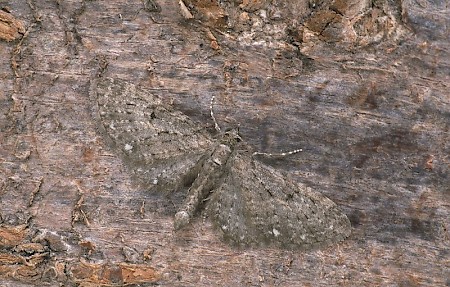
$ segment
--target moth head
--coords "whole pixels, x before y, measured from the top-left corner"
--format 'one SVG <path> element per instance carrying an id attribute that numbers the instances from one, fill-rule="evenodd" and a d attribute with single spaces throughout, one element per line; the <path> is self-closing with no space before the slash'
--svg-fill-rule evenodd
<path id="1" fill-rule="evenodd" d="M 229 128 L 231 129 L 227 129 L 223 134 L 222 139 L 222 143 L 224 143 L 230 145 L 234 145 L 243 140 L 239 134 L 239 128 Z"/>

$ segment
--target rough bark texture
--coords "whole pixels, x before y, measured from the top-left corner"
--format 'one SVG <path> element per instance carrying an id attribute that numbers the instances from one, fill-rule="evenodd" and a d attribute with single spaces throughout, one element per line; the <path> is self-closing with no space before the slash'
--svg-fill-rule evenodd
<path id="1" fill-rule="evenodd" d="M 302 1 L 220 1 L 184 1 L 185 7 L 195 18 L 188 20 L 176 0 L 137 1 L 22 1 L 0 2 L 0 129 L 0 286 L 147 286 L 153 284 L 172 286 L 368 286 L 450 286 L 449 216 L 450 180 L 450 59 L 449 42 L 450 8 L 446 1 Z M 276 160 L 260 159 L 332 199 L 352 219 L 353 233 L 345 242 L 323 249 L 302 252 L 274 249 L 235 249 L 221 242 L 209 223 L 200 217 L 185 230 L 173 232 L 173 203 L 134 184 L 119 157 L 98 132 L 89 92 L 90 80 L 100 76 L 121 78 L 142 86 L 170 102 L 205 127 L 213 125 L 209 113 L 209 100 L 216 95 L 216 117 L 223 126 L 240 127 L 241 136 L 258 151 L 277 152 L 302 148 L 304 152 Z"/>

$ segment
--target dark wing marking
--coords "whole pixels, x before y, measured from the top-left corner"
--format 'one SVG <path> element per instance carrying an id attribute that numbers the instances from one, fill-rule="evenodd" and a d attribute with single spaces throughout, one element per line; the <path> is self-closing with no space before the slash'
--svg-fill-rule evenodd
<path id="1" fill-rule="evenodd" d="M 107 78 L 94 80 L 91 86 L 91 91 L 97 100 L 99 117 L 103 127 L 102 132 L 111 138 L 111 143 L 119 150 L 126 165 L 138 180 L 146 185 L 152 185 L 161 190 L 175 188 L 187 175 L 195 173 L 197 163 L 205 153 L 212 143 L 210 136 L 205 130 L 182 113 L 163 103 L 160 98 L 153 95 L 149 92 L 123 80 Z"/>
<path id="2" fill-rule="evenodd" d="M 248 155 L 239 154 L 229 159 L 229 172 L 220 187 L 213 191 L 207 209 L 207 213 L 223 233 L 224 240 L 238 246 L 258 246 L 271 245 L 283 248 L 296 249 L 309 249 L 340 241 L 349 236 L 351 229 L 349 220 L 330 199 L 304 186 L 289 181 L 279 172 L 254 160 Z"/>

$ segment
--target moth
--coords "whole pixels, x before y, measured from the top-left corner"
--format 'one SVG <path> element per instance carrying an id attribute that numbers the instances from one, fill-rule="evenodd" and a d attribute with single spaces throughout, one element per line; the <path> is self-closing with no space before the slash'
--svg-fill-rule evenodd
<path id="1" fill-rule="evenodd" d="M 240 137 L 237 129 L 230 129 L 213 136 L 202 126 L 155 95 L 127 81 L 109 78 L 99 78 L 91 82 L 91 93 L 96 102 L 96 107 L 101 131 L 116 148 L 126 166 L 136 179 L 151 191 L 172 192 L 188 187 L 186 196 L 174 217 L 174 226 L 176 230 L 186 227 L 201 212 L 212 221 L 226 242 L 239 247 L 255 247 L 270 246 L 288 249 L 310 249 L 338 242 L 348 237 L 351 232 L 351 226 L 347 216 L 340 211 L 335 203 L 315 190 L 290 180 L 282 173 L 258 161 Z"/>

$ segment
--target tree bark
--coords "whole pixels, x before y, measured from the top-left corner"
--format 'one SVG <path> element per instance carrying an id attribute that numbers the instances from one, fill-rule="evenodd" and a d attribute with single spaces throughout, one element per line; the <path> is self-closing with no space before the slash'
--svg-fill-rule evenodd
<path id="1" fill-rule="evenodd" d="M 113 1 L 18 1 L 0 3 L 0 80 L 0 280 L 3 286 L 146 286 L 153 284 L 172 286 L 441 286 L 450 285 L 449 239 L 450 157 L 450 62 L 449 43 L 450 9 L 445 2 L 405 1 L 262 1 L 184 1 L 184 8 L 175 0 Z M 352 235 L 344 242 L 325 248 L 306 251 L 281 250 L 273 248 L 237 249 L 223 243 L 209 221 L 198 215 L 197 220 L 181 231 L 173 232 L 173 202 L 134 183 L 117 153 L 99 133 L 92 98 L 89 94 L 91 79 L 109 77 L 124 79 L 145 88 L 185 113 L 207 129 L 211 129 L 210 100 L 215 95 L 214 109 L 217 122 L 224 127 L 240 127 L 241 136 L 256 151 L 277 153 L 301 148 L 304 152 L 277 159 L 261 157 L 261 161 L 282 171 L 291 179 L 305 184 L 333 200 L 352 221 Z"/>

